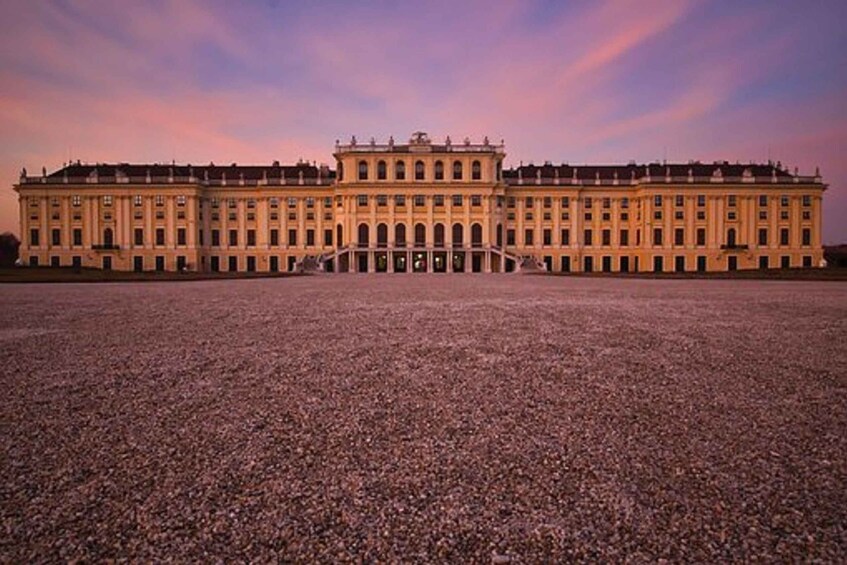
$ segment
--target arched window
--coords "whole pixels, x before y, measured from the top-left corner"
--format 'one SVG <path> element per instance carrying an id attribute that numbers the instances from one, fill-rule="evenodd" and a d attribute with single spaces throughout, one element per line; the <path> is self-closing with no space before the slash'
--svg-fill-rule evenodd
<path id="1" fill-rule="evenodd" d="M 445 232 L 444 225 L 440 223 L 436 223 L 434 227 L 434 245 L 437 247 L 444 247 Z"/>
<path id="2" fill-rule="evenodd" d="M 736 245 L 736 232 L 735 228 L 730 228 L 727 233 L 727 246 L 730 247 L 735 247 Z"/>
<path id="3" fill-rule="evenodd" d="M 426 244 L 426 228 L 423 223 L 419 223 L 415 225 L 415 247 L 424 247 Z"/>
<path id="4" fill-rule="evenodd" d="M 358 165 L 358 180 L 368 180 L 368 165 L 366 161 L 360 161 Z"/>
<path id="5" fill-rule="evenodd" d="M 386 247 L 388 242 L 388 226 L 384 223 L 380 223 L 377 227 L 377 247 Z"/>
<path id="6" fill-rule="evenodd" d="M 358 228 L 358 245 L 361 247 L 367 247 L 369 243 L 369 226 L 365 223 L 361 223 Z"/>
<path id="7" fill-rule="evenodd" d="M 343 164 L 340 160 L 338 163 L 337 172 L 337 177 L 339 181 L 343 181 L 343 173 L 344 171 Z M 284 173 L 281 172 L 281 175 L 284 176 Z"/>
<path id="8" fill-rule="evenodd" d="M 113 246 L 113 230 L 110 228 L 106 228 L 103 233 L 103 244 L 106 246 Z"/>
<path id="9" fill-rule="evenodd" d="M 406 228 L 405 224 L 401 223 L 395 225 L 395 246 L 400 247 L 406 247 Z"/>
<path id="10" fill-rule="evenodd" d="M 444 166 L 442 161 L 439 160 L 435 162 L 434 177 L 435 180 L 444 180 Z"/>
<path id="11" fill-rule="evenodd" d="M 502 225 L 498 223 L 496 227 L 496 243 L 498 247 L 502 247 L 503 243 L 503 234 Z"/>
<path id="12" fill-rule="evenodd" d="M 401 160 L 396 162 L 395 169 L 395 180 L 405 180 L 405 162 Z"/>
<path id="13" fill-rule="evenodd" d="M 455 223 L 452 228 L 452 243 L 454 247 L 459 247 L 463 246 L 463 225 L 460 223 Z"/>
<path id="14" fill-rule="evenodd" d="M 336 246 L 339 248 L 343 246 L 343 229 L 342 224 L 338 224 L 337 226 L 336 233 Z"/>
<path id="15" fill-rule="evenodd" d="M 379 160 L 377 166 L 377 180 L 387 180 L 387 168 L 385 160 Z"/>
<path id="16" fill-rule="evenodd" d="M 472 226 L 471 232 L 472 246 L 475 247 L 482 247 L 482 225 L 478 223 L 474 223 Z"/>
<path id="17" fill-rule="evenodd" d="M 424 180 L 424 164 L 421 160 L 415 162 L 415 180 Z"/>
<path id="18" fill-rule="evenodd" d="M 480 161 L 476 160 L 472 162 L 472 180 L 481 180 L 481 165 Z"/>
<path id="19" fill-rule="evenodd" d="M 499 183 L 502 179 L 502 163 L 501 161 L 497 161 L 496 166 L 496 179 Z"/>
<path id="20" fill-rule="evenodd" d="M 462 180 L 463 173 L 462 168 L 462 163 L 459 161 L 454 161 L 453 166 L 453 180 Z"/>

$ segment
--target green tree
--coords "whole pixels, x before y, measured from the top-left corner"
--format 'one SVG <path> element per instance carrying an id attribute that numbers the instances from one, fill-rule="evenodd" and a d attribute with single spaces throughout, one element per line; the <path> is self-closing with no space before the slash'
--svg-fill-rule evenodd
<path id="1" fill-rule="evenodd" d="M 13 267 L 19 256 L 19 250 L 20 242 L 16 236 L 10 232 L 6 232 L 0 235 L 0 267 L 6 268 Z"/>

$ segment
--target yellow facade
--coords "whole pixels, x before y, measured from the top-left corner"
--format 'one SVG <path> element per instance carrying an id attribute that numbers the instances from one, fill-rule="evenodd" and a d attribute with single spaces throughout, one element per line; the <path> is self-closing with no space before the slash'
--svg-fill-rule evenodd
<path id="1" fill-rule="evenodd" d="M 30 177 L 23 173 L 15 189 L 19 194 L 23 261 L 28 264 L 94 267 L 124 270 L 287 271 L 311 263 L 336 272 L 500 272 L 537 267 L 555 271 L 696 271 L 818 266 L 822 263 L 821 212 L 824 185 L 819 175 L 803 177 L 774 165 L 702 163 L 606 166 L 530 165 L 503 170 L 503 144 L 435 142 L 418 132 L 406 143 L 335 144 L 336 171 L 303 162 L 290 166 L 94 165 L 72 164 L 50 175 Z"/>

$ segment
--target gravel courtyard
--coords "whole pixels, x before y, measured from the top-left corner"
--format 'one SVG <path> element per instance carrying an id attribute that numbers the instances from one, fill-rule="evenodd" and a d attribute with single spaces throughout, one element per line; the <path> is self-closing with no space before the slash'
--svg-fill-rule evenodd
<path id="1" fill-rule="evenodd" d="M 0 562 L 111 559 L 197 561 L 211 560 L 534 562 L 544 560 L 846 560 L 847 549 L 847 283 L 815 282 L 620 279 L 502 275 L 342 275 L 276 279 L 193 282 L 0 286 L 0 360 L 2 427 Z"/>

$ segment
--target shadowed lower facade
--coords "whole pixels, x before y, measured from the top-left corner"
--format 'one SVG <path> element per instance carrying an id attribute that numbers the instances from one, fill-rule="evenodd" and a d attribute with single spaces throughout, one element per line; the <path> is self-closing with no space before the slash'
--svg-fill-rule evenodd
<path id="1" fill-rule="evenodd" d="M 24 170 L 15 189 L 19 193 L 22 261 L 30 265 L 74 266 L 124 270 L 286 271 L 309 266 L 335 272 L 509 272 L 526 268 L 581 272 L 713 271 L 820 266 L 823 260 L 821 229 L 823 183 L 820 175 L 800 176 L 774 164 L 704 163 L 584 166 L 549 164 L 504 169 L 505 146 L 488 142 L 435 143 L 419 131 L 406 143 L 335 143 L 335 168 L 310 164 L 247 166 L 138 165 L 134 164 L 95 165 L 71 164 L 50 174 L 27 176 Z"/>

